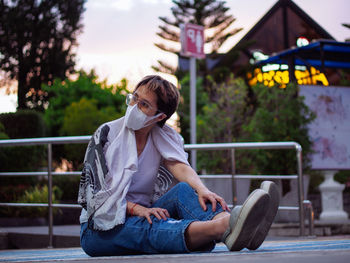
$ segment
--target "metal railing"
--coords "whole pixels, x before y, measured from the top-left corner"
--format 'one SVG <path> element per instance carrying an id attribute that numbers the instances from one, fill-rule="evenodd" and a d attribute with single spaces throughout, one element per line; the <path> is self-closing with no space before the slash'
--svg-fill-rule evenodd
<path id="1" fill-rule="evenodd" d="M 309 234 L 312 235 L 313 231 L 313 216 L 312 205 L 308 200 L 304 200 L 302 172 L 302 148 L 297 142 L 250 142 L 246 143 L 223 143 L 201 144 L 184 144 L 185 151 L 196 150 L 231 150 L 232 172 L 230 175 L 201 175 L 202 178 L 232 178 L 233 199 L 234 205 L 236 200 L 235 185 L 235 179 L 298 179 L 298 206 L 280 206 L 278 210 L 294 210 L 299 212 L 299 227 L 301 236 L 305 236 L 305 223 L 304 208 L 307 208 L 309 212 L 309 223 L 310 229 Z M 82 208 L 77 204 L 53 204 L 52 199 L 52 177 L 58 175 L 64 175 L 79 176 L 82 172 L 52 172 L 52 145 L 59 144 L 81 144 L 89 142 L 91 136 L 68 136 L 66 137 L 52 137 L 24 139 L 18 139 L 0 140 L 0 147 L 39 145 L 47 145 L 47 172 L 1 172 L 0 176 L 47 176 L 48 180 L 48 203 L 0 203 L 0 206 L 27 207 L 48 207 L 49 231 L 48 229 L 49 241 L 49 247 L 53 247 L 53 208 Z M 235 149 L 291 149 L 296 151 L 297 166 L 297 175 L 242 175 L 236 174 L 235 161 Z"/>

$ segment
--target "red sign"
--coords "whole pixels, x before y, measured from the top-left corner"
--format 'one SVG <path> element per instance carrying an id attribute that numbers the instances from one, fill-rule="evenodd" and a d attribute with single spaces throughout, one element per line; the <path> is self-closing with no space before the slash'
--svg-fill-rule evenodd
<path id="1" fill-rule="evenodd" d="M 198 58 L 205 58 L 204 47 L 204 27 L 202 26 L 191 24 L 183 24 L 180 26 L 181 30 L 180 38 L 181 42 L 181 55 L 186 56 Z"/>

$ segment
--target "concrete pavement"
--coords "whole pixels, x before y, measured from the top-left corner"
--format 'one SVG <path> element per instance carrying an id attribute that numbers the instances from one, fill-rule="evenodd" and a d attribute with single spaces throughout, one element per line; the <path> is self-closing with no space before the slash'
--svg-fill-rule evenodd
<path id="1" fill-rule="evenodd" d="M 226 249 L 225 245 L 221 243 L 217 245 L 213 252 L 209 253 L 173 254 L 149 255 L 126 256 L 104 257 L 91 258 L 80 248 L 79 239 L 80 225 L 65 225 L 63 226 L 54 226 L 54 247 L 60 248 L 47 249 L 48 239 L 48 226 L 34 227 L 5 227 L 0 228 L 0 248 L 1 246 L 1 239 L 6 236 L 12 247 L 18 249 L 7 249 L 4 246 L 0 252 L 0 262 L 53 262 L 62 261 L 71 263 L 76 262 L 84 262 L 91 261 L 99 263 L 106 262 L 124 262 L 161 263 L 165 262 L 174 263 L 184 262 L 199 263 L 213 262 L 217 263 L 236 262 L 278 263 L 276 262 L 290 263 L 294 262 L 311 263 L 336 262 L 349 262 L 350 254 L 350 235 L 307 237 L 297 237 L 298 228 L 293 229 L 294 236 L 279 236 L 269 235 L 260 248 L 255 251 L 250 251 L 246 249 L 238 252 L 231 252 Z M 271 232 L 276 231 L 276 224 Z M 36 249 L 27 249 L 33 247 Z"/>
<path id="2" fill-rule="evenodd" d="M 149 255 L 125 256 L 101 257 L 91 258 L 84 253 L 81 248 L 52 249 L 16 250 L 4 250 L 0 251 L 0 262 L 55 262 L 60 261 L 73 263 L 74 262 L 95 262 L 99 263 L 106 262 L 112 262 L 129 263 L 133 262 L 152 263 L 161 263 L 165 262 L 174 263 L 184 262 L 199 263 L 214 262 L 218 263 L 235 262 L 246 262 L 269 263 L 281 262 L 286 263 L 302 262 L 302 263 L 349 262 L 350 254 L 350 236 L 334 236 L 330 237 L 320 237 L 312 239 L 299 238 L 292 240 L 265 241 L 260 248 L 255 251 L 250 251 L 246 249 L 238 252 L 229 252 L 223 244 L 218 244 L 213 252 L 207 253 L 171 254 Z"/>

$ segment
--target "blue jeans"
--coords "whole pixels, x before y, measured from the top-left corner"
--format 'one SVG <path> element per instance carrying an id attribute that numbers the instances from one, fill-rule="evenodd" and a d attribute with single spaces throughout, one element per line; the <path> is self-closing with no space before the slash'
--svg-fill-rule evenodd
<path id="1" fill-rule="evenodd" d="M 83 223 L 81 226 L 80 239 L 83 250 L 90 256 L 105 256 L 149 253 L 147 254 L 164 253 L 179 253 L 190 252 L 186 246 L 185 235 L 185 231 L 190 224 L 195 221 L 204 221 L 211 220 L 214 216 L 224 211 L 218 202 L 215 213 L 212 211 L 212 207 L 210 203 L 207 204 L 207 210 L 204 212 L 199 203 L 197 194 L 188 184 L 182 182 L 175 186 L 157 201 L 153 205 L 153 207 L 160 207 L 168 210 L 170 217 L 166 220 L 160 220 L 152 215 L 152 224 L 149 224 L 146 218 L 137 216 L 127 217 L 125 223 L 107 231 L 100 231 L 92 229 L 92 223 Z M 215 240 L 202 249 L 210 252 L 215 246 Z"/>

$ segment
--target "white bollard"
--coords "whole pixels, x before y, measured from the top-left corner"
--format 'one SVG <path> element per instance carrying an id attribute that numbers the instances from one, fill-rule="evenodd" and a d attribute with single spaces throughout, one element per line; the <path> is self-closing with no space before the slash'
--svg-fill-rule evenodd
<path id="1" fill-rule="evenodd" d="M 322 205 L 322 212 L 320 215 L 320 222 L 329 223 L 340 223 L 348 221 L 348 215 L 343 209 L 343 200 L 342 193 L 345 187 L 345 185 L 339 183 L 334 180 L 334 176 L 337 171 L 329 170 L 331 171 L 325 171 L 324 176 L 325 176 L 325 180 L 319 187 L 321 193 Z"/>

